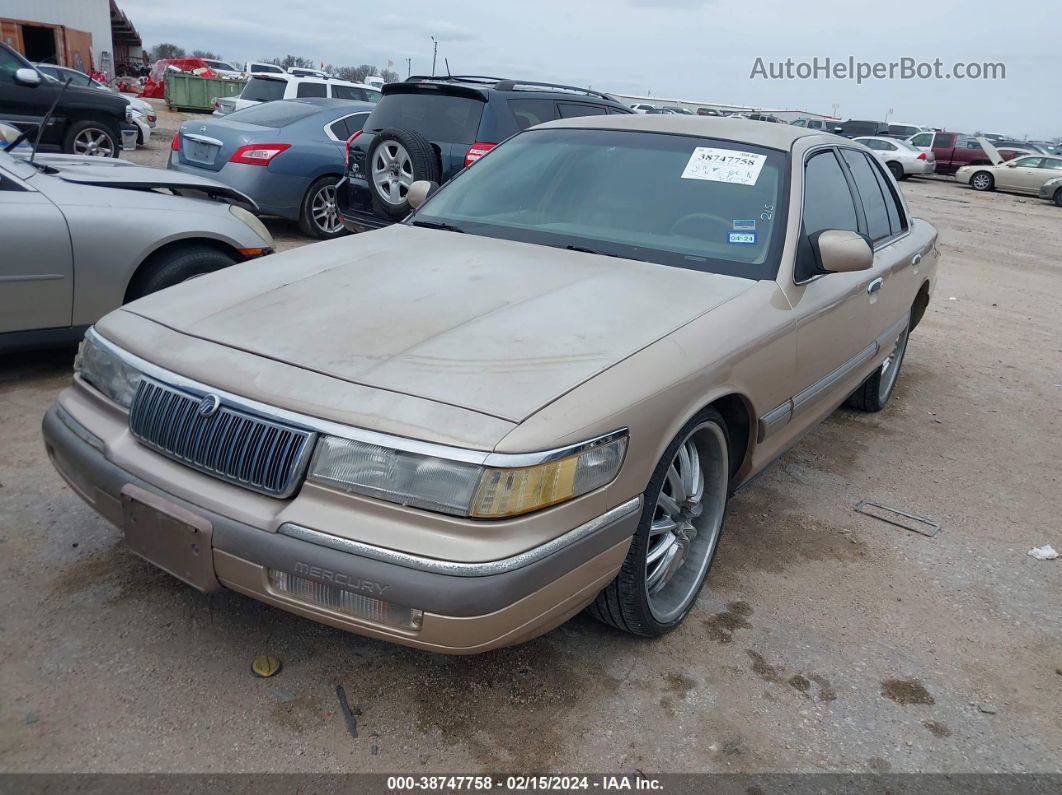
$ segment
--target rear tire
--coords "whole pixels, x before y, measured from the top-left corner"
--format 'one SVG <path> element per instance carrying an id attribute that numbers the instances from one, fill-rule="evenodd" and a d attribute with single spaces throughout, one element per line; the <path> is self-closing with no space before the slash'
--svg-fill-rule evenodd
<path id="1" fill-rule="evenodd" d="M 319 239 L 332 239 L 347 233 L 339 217 L 336 205 L 336 186 L 339 180 L 339 176 L 329 175 L 320 178 L 313 182 L 304 197 L 299 216 L 299 227 L 304 234 Z"/>
<path id="2" fill-rule="evenodd" d="M 193 278 L 210 273 L 235 264 L 234 258 L 221 250 L 205 244 L 190 243 L 188 245 L 166 250 L 153 256 L 138 269 L 127 291 L 126 300 L 131 301 Z"/>
<path id="3" fill-rule="evenodd" d="M 891 161 L 886 164 L 888 169 L 896 181 L 902 181 L 905 177 L 904 169 L 900 163 L 893 161 Z"/>
<path id="4" fill-rule="evenodd" d="M 118 157 L 120 152 L 120 137 L 104 123 L 88 120 L 83 120 L 72 123 L 67 130 L 63 140 L 62 149 L 63 153 L 87 156 Z"/>
<path id="5" fill-rule="evenodd" d="M 667 633 L 681 624 L 696 602 L 717 550 L 729 493 L 730 442 L 725 421 L 718 411 L 710 407 L 693 418 L 674 438 L 654 470 L 644 494 L 641 517 L 626 558 L 614 581 L 603 589 L 588 610 L 591 615 L 606 624 L 635 635 L 653 637 Z"/>
<path id="6" fill-rule="evenodd" d="M 367 176 L 375 210 L 379 214 L 393 220 L 400 220 L 412 211 L 406 197 L 409 187 L 414 181 L 425 180 L 441 183 L 441 168 L 437 154 L 428 140 L 418 132 L 406 129 L 387 128 L 376 134 L 368 153 Z"/>
<path id="7" fill-rule="evenodd" d="M 979 191 L 990 191 L 994 189 L 994 178 L 991 173 L 984 171 L 978 171 L 971 177 L 970 184 L 973 189 Z"/>
<path id="8" fill-rule="evenodd" d="M 887 359 L 847 399 L 844 405 L 857 410 L 873 413 L 883 409 L 893 394 L 903 361 L 909 337 L 910 319 L 896 340 L 892 351 Z"/>

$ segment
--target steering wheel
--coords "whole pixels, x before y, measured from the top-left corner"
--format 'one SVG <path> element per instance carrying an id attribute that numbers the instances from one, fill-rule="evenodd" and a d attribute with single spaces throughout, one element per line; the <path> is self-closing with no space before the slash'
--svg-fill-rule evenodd
<path id="1" fill-rule="evenodd" d="M 732 229 L 732 222 L 714 213 L 696 212 L 682 216 L 673 223 L 668 234 L 681 234 L 680 229 L 684 224 L 705 220 L 717 223 L 726 230 Z M 700 236 L 698 235 L 689 235 L 692 236 Z"/>

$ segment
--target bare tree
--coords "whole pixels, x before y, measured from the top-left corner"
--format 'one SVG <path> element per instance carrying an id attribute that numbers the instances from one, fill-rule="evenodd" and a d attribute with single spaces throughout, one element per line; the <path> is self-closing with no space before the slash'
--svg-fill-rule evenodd
<path id="1" fill-rule="evenodd" d="M 182 58 L 186 56 L 186 52 L 183 48 L 171 43 L 160 43 L 151 50 L 153 60 L 177 58 Z"/>
<path id="2" fill-rule="evenodd" d="M 385 68 L 380 71 L 380 76 L 384 81 L 385 83 L 398 82 L 400 79 L 399 74 L 393 70 Z"/>
<path id="3" fill-rule="evenodd" d="M 220 55 L 208 50 L 197 49 L 192 51 L 191 56 L 195 57 L 214 60 L 223 60 Z"/>

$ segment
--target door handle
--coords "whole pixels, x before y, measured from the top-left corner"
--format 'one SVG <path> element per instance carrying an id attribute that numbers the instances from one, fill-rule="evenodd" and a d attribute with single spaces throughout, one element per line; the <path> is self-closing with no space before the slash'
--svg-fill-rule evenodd
<path id="1" fill-rule="evenodd" d="M 878 277 L 869 283 L 867 290 L 867 294 L 874 294 L 882 288 L 884 282 L 882 277 Z"/>
<path id="2" fill-rule="evenodd" d="M 917 267 L 921 263 L 922 259 L 922 254 L 918 253 L 913 256 L 911 262 L 912 267 Z"/>

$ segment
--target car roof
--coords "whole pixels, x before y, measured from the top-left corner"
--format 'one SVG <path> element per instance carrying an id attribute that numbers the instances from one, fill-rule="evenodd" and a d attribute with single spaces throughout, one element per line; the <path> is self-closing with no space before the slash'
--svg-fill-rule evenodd
<path id="1" fill-rule="evenodd" d="M 321 83 L 362 88 L 376 91 L 380 88 L 371 85 L 342 80 L 337 78 L 312 76 L 299 76 L 284 72 L 265 72 L 252 74 L 251 79 L 255 79 L 278 80 L 287 82 L 306 83 Z"/>
<path id="2" fill-rule="evenodd" d="M 674 114 L 616 114 L 611 115 L 587 116 L 555 120 L 539 125 L 533 129 L 554 128 L 574 128 L 626 130 L 716 138 L 753 144 L 788 151 L 798 139 L 806 137 L 824 137 L 822 131 L 805 129 L 787 124 L 765 124 L 758 121 L 721 117 Z M 830 135 L 828 137 L 839 141 L 844 140 Z"/>
<path id="3" fill-rule="evenodd" d="M 296 103 L 317 106 L 323 110 L 335 108 L 351 108 L 350 112 L 354 113 L 364 110 L 370 111 L 375 107 L 375 103 L 363 101 L 338 98 L 309 97 L 274 100 L 274 102 L 285 103 Z"/>
<path id="4" fill-rule="evenodd" d="M 475 75 L 437 76 L 418 76 L 410 77 L 403 81 L 387 84 L 383 88 L 383 93 L 409 93 L 403 91 L 402 86 L 414 86 L 457 87 L 466 91 L 470 90 L 484 97 L 493 92 L 500 92 L 516 96 L 539 95 L 545 94 L 554 97 L 576 98 L 582 101 L 605 101 L 628 108 L 630 107 L 612 95 L 592 89 L 559 84 Z"/>

